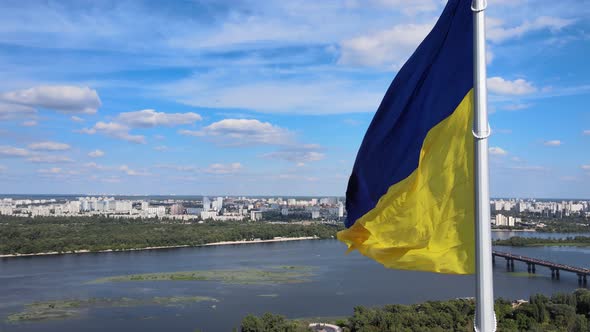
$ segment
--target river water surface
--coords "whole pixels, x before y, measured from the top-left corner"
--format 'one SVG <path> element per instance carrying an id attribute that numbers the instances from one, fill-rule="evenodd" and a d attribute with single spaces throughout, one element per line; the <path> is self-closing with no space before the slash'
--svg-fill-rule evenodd
<path id="1" fill-rule="evenodd" d="M 246 314 L 278 313 L 290 318 L 351 315 L 354 306 L 360 305 L 373 306 L 394 303 L 406 304 L 434 300 L 474 296 L 474 280 L 472 276 L 442 275 L 431 273 L 389 270 L 355 252 L 345 256 L 346 246 L 335 240 L 311 240 L 305 241 L 110 253 L 78 254 L 0 259 L 0 331 L 196 331 L 232 331 Z M 141 281 L 93 284 L 88 282 L 104 277 L 132 274 L 180 271 L 262 269 L 284 265 L 314 267 L 312 277 L 306 283 L 260 285 L 227 284 L 213 281 Z M 24 305 L 37 301 L 98 298 L 148 298 L 177 296 L 210 296 L 220 301 L 215 303 L 203 302 L 171 306 L 156 306 L 92 308 L 73 318 L 30 322 L 11 323 L 6 321 L 8 314 L 23 311 Z M 507 272 L 504 260 L 499 259 L 494 269 L 495 296 L 513 299 L 527 298 L 534 293 L 570 292 L 578 287 L 576 275 L 563 272 L 559 281 L 552 280 L 548 269 L 537 266 L 537 275 L 528 277 L 525 263 L 515 262 L 516 273 Z M 583 247 L 546 247 L 520 248 L 502 247 L 496 249 L 572 265 L 590 268 L 590 249 Z M 494 232 L 494 238 L 505 238 L 511 236 L 532 236 L 528 233 Z"/>

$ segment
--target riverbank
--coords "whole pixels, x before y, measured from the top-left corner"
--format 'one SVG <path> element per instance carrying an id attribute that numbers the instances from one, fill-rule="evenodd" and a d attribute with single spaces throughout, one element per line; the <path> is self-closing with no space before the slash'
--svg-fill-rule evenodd
<path id="1" fill-rule="evenodd" d="M 572 242 L 565 242 L 557 243 L 549 242 L 545 242 L 526 244 L 517 244 L 519 245 L 511 244 L 506 244 L 499 242 L 498 243 L 494 242 L 493 245 L 501 246 L 522 247 L 561 247 L 559 246 L 568 247 L 586 247 L 590 246 L 590 243 Z"/>
<path id="2" fill-rule="evenodd" d="M 493 241 L 494 245 L 506 246 L 521 247 L 530 247 L 553 246 L 570 246 L 583 247 L 590 246 L 590 237 L 581 236 L 553 239 L 534 237 L 517 237 L 501 240 L 497 240 Z"/>
<path id="3" fill-rule="evenodd" d="M 331 239 L 336 237 L 338 231 L 342 230 L 344 226 L 316 223 L 307 225 L 295 224 L 272 224 L 265 222 L 208 222 L 201 224 L 189 224 L 174 222 L 116 220 L 95 218 L 64 218 L 36 219 L 8 219 L 3 223 L 4 217 L 0 215 L 0 255 L 38 255 L 42 253 L 58 254 L 63 253 L 107 252 L 113 251 L 178 248 L 211 244 L 239 244 L 245 240 L 266 239 L 273 241 L 289 238 L 301 238 L 318 237 L 324 239 Z"/>
<path id="4" fill-rule="evenodd" d="M 310 236 L 306 237 L 282 237 L 265 240 L 258 239 L 252 240 L 226 241 L 216 242 L 199 245 L 185 245 L 163 246 L 157 246 L 141 248 L 119 249 L 110 249 L 93 251 L 86 249 L 76 250 L 68 252 L 46 252 L 22 254 L 4 254 L 0 255 L 0 258 L 13 258 L 20 257 L 43 256 L 53 255 L 74 254 L 97 253 L 122 252 L 133 251 L 155 250 L 166 249 L 173 249 L 193 247 L 221 246 L 230 245 L 252 244 L 294 241 L 313 240 L 321 239 L 316 236 Z"/>

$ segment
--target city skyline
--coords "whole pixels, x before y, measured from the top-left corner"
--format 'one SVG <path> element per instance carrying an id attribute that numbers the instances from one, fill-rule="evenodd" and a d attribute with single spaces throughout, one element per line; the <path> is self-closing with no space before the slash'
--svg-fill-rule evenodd
<path id="1" fill-rule="evenodd" d="M 393 76 L 433 25 L 444 4 L 439 0 L 358 2 L 351 1 L 268 3 L 253 1 L 202 1 L 168 4 L 149 2 L 4 2 L 0 17 L 0 71 L 5 79 L 0 85 L 0 194 L 187 194 L 285 196 L 343 196 L 358 145 Z M 493 133 L 490 142 L 491 196 L 589 199 L 590 193 L 590 146 L 590 113 L 587 108 L 590 93 L 589 70 L 584 54 L 590 53 L 588 8 L 572 5 L 573 1 L 495 1 L 488 10 L 490 120 Z"/>

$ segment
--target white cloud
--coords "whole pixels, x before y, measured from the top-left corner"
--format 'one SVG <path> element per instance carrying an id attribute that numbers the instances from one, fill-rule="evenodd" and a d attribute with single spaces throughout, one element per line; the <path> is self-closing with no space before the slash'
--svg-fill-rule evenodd
<path id="1" fill-rule="evenodd" d="M 503 155 L 507 155 L 508 153 L 507 151 L 499 147 L 490 147 L 489 149 L 489 153 L 492 155 L 503 156 Z"/>
<path id="2" fill-rule="evenodd" d="M 534 165 L 525 165 L 521 166 L 515 166 L 507 167 L 510 169 L 522 171 L 546 171 L 549 169 L 547 168 L 542 166 Z"/>
<path id="3" fill-rule="evenodd" d="M 70 145 L 63 143 L 51 141 L 42 141 L 44 142 L 39 142 L 33 143 L 28 145 L 29 149 L 33 150 L 52 151 L 61 151 L 68 150 L 72 147 Z"/>
<path id="4" fill-rule="evenodd" d="M 211 174 L 216 175 L 229 174 L 233 174 L 237 173 L 243 169 L 243 164 L 236 162 L 226 164 L 220 163 L 216 163 L 212 164 L 205 168 L 196 166 L 188 165 L 162 164 L 155 165 L 156 168 L 173 170 L 181 172 L 200 173 Z"/>
<path id="5" fill-rule="evenodd" d="M 182 165 L 166 164 L 158 164 L 154 166 L 157 168 L 164 169 L 168 169 L 185 172 L 196 172 L 200 170 L 200 168 L 196 166 L 186 166 Z"/>
<path id="6" fill-rule="evenodd" d="M 248 145 L 275 145 L 286 144 L 292 141 L 293 135 L 290 131 L 267 122 L 263 122 L 253 119 L 225 119 L 220 121 L 213 123 L 197 131 L 185 130 L 180 130 L 179 134 L 188 136 L 205 137 L 221 145 L 237 146 Z"/>
<path id="7" fill-rule="evenodd" d="M 83 128 L 77 132 L 92 135 L 99 133 L 103 134 L 107 136 L 135 143 L 142 144 L 146 143 L 144 135 L 131 135 L 129 132 L 129 127 L 118 123 L 112 122 L 105 123 L 101 121 L 96 123 L 94 127 L 88 128 Z"/>
<path id="8" fill-rule="evenodd" d="M 494 133 L 503 134 L 511 134 L 514 132 L 510 129 L 496 128 L 494 128 L 493 131 Z"/>
<path id="9" fill-rule="evenodd" d="M 226 164 L 214 163 L 216 164 L 212 164 L 207 168 L 202 171 L 206 172 L 204 173 L 221 175 L 224 174 L 231 174 L 239 172 L 243 167 L 240 163 L 236 163 Z"/>
<path id="10" fill-rule="evenodd" d="M 30 155 L 30 152 L 27 150 L 22 148 L 18 148 L 10 146 L 0 146 L 0 157 L 25 157 Z"/>
<path id="11" fill-rule="evenodd" d="M 350 0 L 348 3 L 349 6 L 357 7 L 361 7 L 367 5 L 367 3 L 375 4 L 375 5 L 389 9 L 398 10 L 402 11 L 404 14 L 413 16 L 417 13 L 422 12 L 428 12 L 433 11 L 439 8 L 441 3 L 440 1 L 432 0 L 414 0 L 410 1 L 406 0 L 373 0 L 369 1 L 363 0 Z"/>
<path id="12" fill-rule="evenodd" d="M 121 165 L 119 168 L 119 170 L 130 176 L 147 176 L 152 175 L 149 173 L 144 171 L 140 171 L 134 170 L 130 168 L 126 165 Z"/>
<path id="13" fill-rule="evenodd" d="M 584 130 L 583 133 L 583 135 L 588 136 L 590 136 L 590 130 Z"/>
<path id="14" fill-rule="evenodd" d="M 502 107 L 502 109 L 510 111 L 514 111 L 521 110 L 528 108 L 532 106 L 532 104 L 526 103 L 520 103 L 516 104 L 512 104 L 508 105 Z"/>
<path id="15" fill-rule="evenodd" d="M 35 116 L 37 112 L 34 108 L 28 106 L 3 103 L 0 103 L 0 120 L 10 120 L 31 117 Z"/>
<path id="16" fill-rule="evenodd" d="M 495 57 L 495 55 L 491 49 L 492 48 L 488 46 L 486 50 L 486 64 L 489 65 L 492 63 Z"/>
<path id="17" fill-rule="evenodd" d="M 71 116 L 71 120 L 75 122 L 83 122 L 86 121 L 82 118 L 78 116 Z"/>
<path id="18" fill-rule="evenodd" d="M 90 163 L 85 163 L 83 166 L 86 168 L 102 171 L 112 170 L 113 168 L 113 167 L 101 165 L 94 162 L 88 162 Z"/>
<path id="19" fill-rule="evenodd" d="M 334 114 L 368 112 L 374 112 L 378 107 L 390 79 L 371 80 L 361 84 L 354 80 L 326 77 L 316 72 L 308 74 L 312 76 L 304 79 L 290 79 L 279 73 L 270 73 L 266 70 L 245 70 L 245 72 L 230 68 L 226 70 L 219 70 L 204 76 L 196 76 L 161 86 L 161 92 L 164 96 L 185 104 L 198 107 L 239 109 L 267 113 L 316 114 Z M 249 80 L 240 77 L 255 77 Z M 307 76 L 303 71 L 298 75 Z"/>
<path id="20" fill-rule="evenodd" d="M 25 121 L 21 123 L 21 126 L 27 127 L 31 127 L 39 125 L 38 124 L 38 122 L 34 120 L 28 120 L 30 121 Z"/>
<path id="21" fill-rule="evenodd" d="M 314 144 L 305 144 L 307 145 L 295 146 L 295 145 L 282 148 L 280 150 L 266 154 L 263 157 L 268 158 L 284 160 L 295 163 L 299 167 L 304 166 L 308 162 L 318 161 L 325 158 L 325 154 L 321 152 L 321 146 Z"/>
<path id="22" fill-rule="evenodd" d="M 45 174 L 58 174 L 62 173 L 63 170 L 61 168 L 55 167 L 53 168 L 45 169 L 41 169 L 37 170 L 38 173 Z"/>
<path id="23" fill-rule="evenodd" d="M 5 172 L 8 168 L 6 166 L 2 165 L 0 165 L 0 173 Z"/>
<path id="24" fill-rule="evenodd" d="M 503 95 L 521 95 L 533 93 L 538 90 L 531 83 L 523 79 L 517 79 L 513 81 L 503 79 L 502 77 L 492 77 L 487 79 L 487 85 L 490 92 Z"/>
<path id="25" fill-rule="evenodd" d="M 385 66 L 399 68 L 409 57 L 433 27 L 434 22 L 426 24 L 405 24 L 397 25 L 389 29 L 365 35 L 342 41 L 340 45 L 341 49 L 341 54 L 338 61 L 340 64 L 351 65 L 376 66 L 376 67 Z"/>
<path id="26" fill-rule="evenodd" d="M 101 101 L 96 91 L 87 87 L 67 86 L 37 86 L 29 89 L 0 93 L 0 100 L 10 103 L 37 108 L 49 109 L 66 113 L 80 113 L 91 114 L 96 113 L 97 109 L 101 106 Z"/>
<path id="27" fill-rule="evenodd" d="M 560 177 L 560 180 L 565 181 L 576 181 L 578 180 L 577 177 L 573 176 L 564 176 Z"/>
<path id="28" fill-rule="evenodd" d="M 27 160 L 34 163 L 69 163 L 74 161 L 70 158 L 66 156 L 44 155 L 36 155 L 29 157 Z"/>
<path id="29" fill-rule="evenodd" d="M 98 149 L 93 151 L 92 151 L 88 153 L 88 156 L 93 158 L 97 158 L 101 157 L 105 155 L 104 151 Z"/>
<path id="30" fill-rule="evenodd" d="M 552 31 L 557 31 L 569 25 L 573 24 L 576 20 L 568 19 L 564 19 L 556 17 L 545 16 L 541 16 L 531 21 L 526 21 L 519 25 L 512 27 L 505 27 L 504 20 L 489 17 L 486 21 L 486 35 L 487 39 L 497 43 L 510 39 L 522 37 L 526 33 L 548 29 Z"/>
<path id="31" fill-rule="evenodd" d="M 101 177 L 100 180 L 101 182 L 110 183 L 119 183 L 121 182 L 121 178 L 117 176 L 110 176 L 108 177 Z"/>
<path id="32" fill-rule="evenodd" d="M 162 152 L 163 151 L 167 151 L 168 149 L 168 147 L 163 145 L 157 145 L 159 146 L 155 146 L 154 149 L 154 150 Z"/>
<path id="33" fill-rule="evenodd" d="M 581 167 L 583 170 L 590 171 L 590 164 L 586 164 L 588 165 L 582 165 Z"/>
<path id="34" fill-rule="evenodd" d="M 546 146 L 559 146 L 563 144 L 564 143 L 559 140 L 547 140 L 549 141 L 545 141 L 544 144 Z"/>
<path id="35" fill-rule="evenodd" d="M 157 112 L 151 109 L 140 110 L 140 111 L 120 113 L 117 118 L 117 122 L 123 123 L 131 127 L 149 128 L 159 126 L 173 126 L 189 124 L 202 120 L 200 115 L 192 112 L 182 113 L 171 113 Z"/>

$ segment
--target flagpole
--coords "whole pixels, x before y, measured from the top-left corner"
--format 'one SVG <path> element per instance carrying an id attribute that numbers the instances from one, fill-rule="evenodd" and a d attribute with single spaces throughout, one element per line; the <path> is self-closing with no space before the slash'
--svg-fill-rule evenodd
<path id="1" fill-rule="evenodd" d="M 487 104 L 486 69 L 485 20 L 484 11 L 487 5 L 486 0 L 472 0 L 472 6 L 474 25 L 474 100 L 475 110 L 473 128 L 473 134 L 475 138 L 475 199 L 476 259 L 476 293 L 475 330 L 479 332 L 496 332 L 496 322 L 494 308 L 492 258 L 490 216 L 488 150 L 488 138 L 490 134 L 490 128 L 488 124 Z"/>

